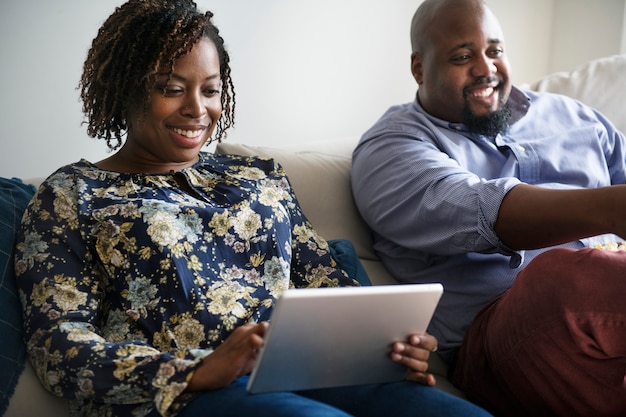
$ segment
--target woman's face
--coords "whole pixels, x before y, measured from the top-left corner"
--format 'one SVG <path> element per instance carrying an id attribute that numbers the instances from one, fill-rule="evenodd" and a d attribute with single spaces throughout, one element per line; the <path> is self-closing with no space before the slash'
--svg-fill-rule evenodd
<path id="1" fill-rule="evenodd" d="M 154 89 L 150 94 L 147 107 L 135 109 L 131 114 L 127 139 L 122 151 L 126 160 L 132 163 L 137 172 L 157 173 L 180 169 L 193 165 L 198 159 L 198 154 L 211 135 L 222 112 L 220 69 L 219 58 L 215 45 L 207 38 L 201 38 L 191 51 L 176 61 L 169 82 L 166 72 L 159 75 Z"/>

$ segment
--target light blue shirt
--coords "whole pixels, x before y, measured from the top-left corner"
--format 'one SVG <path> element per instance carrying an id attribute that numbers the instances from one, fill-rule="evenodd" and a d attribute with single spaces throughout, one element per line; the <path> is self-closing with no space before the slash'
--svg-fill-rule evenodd
<path id="1" fill-rule="evenodd" d="M 626 183 L 625 138 L 603 115 L 579 102 L 561 95 L 513 89 L 509 101 L 512 111 L 511 126 L 495 140 L 468 132 L 463 124 L 450 123 L 427 114 L 417 101 L 391 107 L 363 136 L 353 154 L 352 187 L 358 209 L 374 233 L 374 247 L 389 272 L 401 282 L 442 282 L 444 293 L 428 331 L 438 338 L 444 358 L 450 360 L 455 349 L 461 344 L 464 333 L 479 310 L 512 285 L 519 270 L 541 251 L 513 251 L 501 242 L 494 229 L 500 204 L 508 191 L 522 182 L 551 188 L 590 188 Z M 614 236 L 603 236 L 563 245 L 571 247 L 590 246 L 617 238 Z"/>

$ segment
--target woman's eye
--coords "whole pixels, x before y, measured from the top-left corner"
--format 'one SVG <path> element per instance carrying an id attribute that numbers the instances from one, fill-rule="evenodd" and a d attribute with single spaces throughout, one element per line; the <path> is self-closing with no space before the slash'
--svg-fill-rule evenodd
<path id="1" fill-rule="evenodd" d="M 164 90 L 164 94 L 170 96 L 179 94 L 183 92 L 183 90 L 179 88 L 165 88 Z"/>
<path id="2" fill-rule="evenodd" d="M 156 86 L 155 84 L 155 89 L 165 96 L 170 96 L 179 94 L 183 92 L 182 88 L 165 84 L 157 84 Z"/>
<path id="3" fill-rule="evenodd" d="M 218 80 L 214 80 L 216 81 L 206 84 L 204 87 L 205 94 L 210 97 L 218 95 L 221 95 L 222 91 L 222 83 Z"/>

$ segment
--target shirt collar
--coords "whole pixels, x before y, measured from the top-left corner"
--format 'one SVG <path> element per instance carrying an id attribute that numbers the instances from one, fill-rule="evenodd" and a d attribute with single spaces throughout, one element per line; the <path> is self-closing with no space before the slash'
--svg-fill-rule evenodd
<path id="1" fill-rule="evenodd" d="M 517 88 L 518 87 L 513 86 L 508 100 L 508 104 L 511 111 L 511 114 L 509 118 L 509 125 L 512 125 L 518 121 L 527 114 L 530 106 L 530 99 L 524 92 Z"/>

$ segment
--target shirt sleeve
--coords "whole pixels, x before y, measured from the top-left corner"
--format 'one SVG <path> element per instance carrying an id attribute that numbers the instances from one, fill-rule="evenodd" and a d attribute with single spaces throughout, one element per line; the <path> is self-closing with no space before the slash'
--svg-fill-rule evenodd
<path id="1" fill-rule="evenodd" d="M 500 204 L 508 191 L 520 183 L 518 179 L 511 177 L 486 180 L 467 170 L 431 142 L 398 130 L 381 133 L 375 140 L 361 141 L 353 156 L 352 185 L 356 204 L 365 220 L 378 234 L 404 248 L 446 256 L 469 252 L 496 253 L 517 257 L 516 253 L 501 242 L 494 229 Z"/>
<path id="2" fill-rule="evenodd" d="M 27 348 L 34 367 L 43 385 L 54 394 L 71 399 L 89 398 L 101 403 L 118 404 L 138 404 L 155 402 L 158 410 L 163 414 L 187 386 L 187 379 L 206 352 L 160 352 L 144 340 L 114 342 L 106 339 L 99 331 L 106 306 L 101 298 L 102 290 L 107 284 L 103 271 L 87 248 L 94 247 L 88 243 L 89 235 L 78 220 L 79 184 L 68 174 L 55 174 L 42 185 L 26 211 L 17 240 L 15 264 L 18 288 L 24 309 L 24 325 Z"/>

